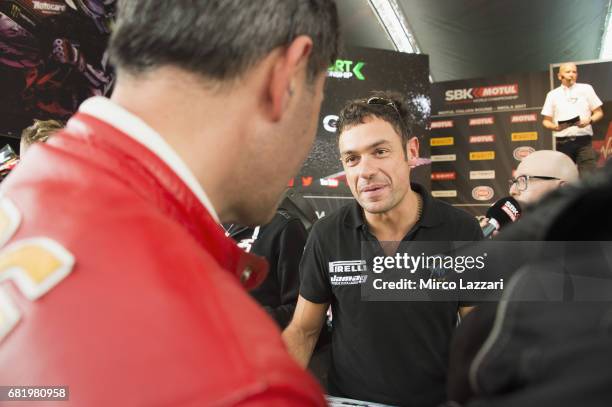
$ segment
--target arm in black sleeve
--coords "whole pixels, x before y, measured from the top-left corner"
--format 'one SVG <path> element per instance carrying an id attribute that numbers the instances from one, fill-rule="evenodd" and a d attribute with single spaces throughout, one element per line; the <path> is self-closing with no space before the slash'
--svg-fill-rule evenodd
<path id="1" fill-rule="evenodd" d="M 276 270 L 279 287 L 280 305 L 276 307 L 266 307 L 267 310 L 282 328 L 286 327 L 292 318 L 299 291 L 299 265 L 304 249 L 307 237 L 307 231 L 299 219 L 290 219 L 286 224 L 282 231 L 278 241 L 278 261 Z"/>

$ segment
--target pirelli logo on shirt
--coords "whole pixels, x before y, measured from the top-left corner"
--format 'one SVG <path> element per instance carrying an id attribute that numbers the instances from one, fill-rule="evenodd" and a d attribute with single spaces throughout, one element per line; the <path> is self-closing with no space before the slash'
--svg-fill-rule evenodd
<path id="1" fill-rule="evenodd" d="M 361 274 L 361 273 L 367 272 L 367 264 L 365 260 L 351 260 L 347 261 L 339 261 L 329 262 L 330 281 L 332 285 L 356 285 L 365 283 L 367 279 L 367 275 Z M 359 272 L 360 274 L 354 274 Z"/>
<path id="2" fill-rule="evenodd" d="M 494 160 L 495 158 L 495 151 L 480 151 L 476 152 L 470 152 L 469 158 L 471 161 L 488 160 Z"/>
<path id="3" fill-rule="evenodd" d="M 352 260 L 350 261 L 341 261 L 329 262 L 329 270 L 330 274 L 337 273 L 341 273 L 358 272 L 367 271 L 367 265 L 365 260 Z"/>
<path id="4" fill-rule="evenodd" d="M 511 133 L 511 139 L 513 142 L 524 141 L 534 141 L 538 139 L 538 133 L 536 132 L 519 132 L 515 133 Z"/>
<path id="5" fill-rule="evenodd" d="M 454 145 L 454 137 L 437 137 L 435 138 L 431 138 L 430 141 L 430 146 L 449 146 Z"/>

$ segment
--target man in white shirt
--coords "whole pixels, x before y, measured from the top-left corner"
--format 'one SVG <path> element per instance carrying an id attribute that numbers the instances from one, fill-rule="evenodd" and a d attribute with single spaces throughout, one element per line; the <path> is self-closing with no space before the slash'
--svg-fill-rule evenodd
<path id="1" fill-rule="evenodd" d="M 595 93 L 591 85 L 576 82 L 578 75 L 577 68 L 574 63 L 565 63 L 560 66 L 558 75 L 561 85 L 548 93 L 541 113 L 544 117 L 543 122 L 544 127 L 553 131 L 556 142 L 556 149 L 568 155 L 577 165 L 581 175 L 593 170 L 596 164 L 595 153 L 592 148 L 591 140 L 593 135 L 593 130 L 591 124 L 597 122 L 603 117 L 602 102 Z"/>

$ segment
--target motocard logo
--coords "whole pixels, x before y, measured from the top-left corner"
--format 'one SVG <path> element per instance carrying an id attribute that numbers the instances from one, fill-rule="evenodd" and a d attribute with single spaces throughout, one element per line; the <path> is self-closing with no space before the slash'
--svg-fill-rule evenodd
<path id="1" fill-rule="evenodd" d="M 512 115 L 511 118 L 511 123 L 519 123 L 532 122 L 536 122 L 537 120 L 537 114 L 533 114 Z"/>
<path id="2" fill-rule="evenodd" d="M 495 159 L 495 151 L 480 151 L 476 152 L 470 152 L 469 158 L 471 161 L 484 160 L 491 160 Z"/>
<path id="3" fill-rule="evenodd" d="M 490 134 L 492 135 L 482 135 L 470 136 L 469 141 L 469 143 L 475 144 L 476 143 L 485 143 L 494 142 L 495 140 L 495 135 Z"/>
<path id="4" fill-rule="evenodd" d="M 489 117 L 474 118 L 469 120 L 469 126 L 488 125 L 493 125 L 494 123 L 494 117 L 492 116 L 487 116 Z"/>
<path id="5" fill-rule="evenodd" d="M 435 190 L 431 193 L 434 198 L 456 198 L 457 196 L 457 191 L 455 190 Z"/>
<path id="6" fill-rule="evenodd" d="M 479 171 L 470 171 L 470 180 L 492 179 L 495 179 L 495 170 L 483 170 Z"/>
<path id="7" fill-rule="evenodd" d="M 65 11 L 66 9 L 66 5 L 51 3 L 40 1 L 33 1 L 33 6 L 34 10 L 39 10 L 43 12 L 57 13 L 61 13 Z"/>
<path id="8" fill-rule="evenodd" d="M 329 132 L 334 133 L 337 131 L 337 122 L 339 118 L 337 115 L 328 115 L 323 118 L 323 126 L 325 130 Z"/>
<path id="9" fill-rule="evenodd" d="M 522 141 L 534 141 L 538 139 L 538 133 L 536 132 L 520 132 L 516 133 L 511 133 L 511 138 L 513 142 Z"/>
<path id="10" fill-rule="evenodd" d="M 430 146 L 447 146 L 454 145 L 454 138 L 452 137 L 440 137 L 436 138 L 431 138 L 430 141 Z"/>
<path id="11" fill-rule="evenodd" d="M 452 171 L 454 172 L 432 172 L 431 175 L 431 180 L 437 181 L 448 180 L 455 180 L 456 178 L 456 172 Z"/>
<path id="12" fill-rule="evenodd" d="M 485 87 L 471 88 L 457 89 L 447 90 L 445 93 L 445 100 L 448 102 L 492 98 L 503 96 L 511 96 L 518 95 L 519 91 L 518 84 L 509 84 L 507 85 L 502 85 Z"/>
<path id="13" fill-rule="evenodd" d="M 513 156 L 517 161 L 521 161 L 529 155 L 534 152 L 535 152 L 535 149 L 529 146 L 521 146 L 516 148 L 515 148 L 513 152 Z"/>
<path id="14" fill-rule="evenodd" d="M 430 128 L 433 129 L 446 128 L 450 128 L 454 127 L 454 121 L 452 120 L 448 120 L 446 121 L 437 121 L 431 122 L 431 124 Z"/>
<path id="15" fill-rule="evenodd" d="M 473 187 L 472 194 L 473 199 L 480 201 L 487 201 L 492 199 L 494 195 L 494 189 L 489 186 L 478 186 L 474 188 Z"/>
<path id="16" fill-rule="evenodd" d="M 447 162 L 456 161 L 456 154 L 448 154 L 444 155 L 431 155 L 430 159 L 431 159 L 432 162 Z"/>

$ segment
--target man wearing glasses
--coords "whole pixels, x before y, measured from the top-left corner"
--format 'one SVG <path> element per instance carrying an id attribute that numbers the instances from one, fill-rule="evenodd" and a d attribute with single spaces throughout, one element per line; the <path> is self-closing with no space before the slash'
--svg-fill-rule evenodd
<path id="1" fill-rule="evenodd" d="M 560 152 L 551 150 L 540 150 L 531 154 L 522 160 L 515 172 L 515 177 L 509 180 L 509 194 L 518 201 L 523 209 L 528 208 L 541 200 L 545 195 L 558 188 L 568 183 L 577 181 L 579 176 L 577 167 L 571 159 L 566 155 Z M 480 224 L 482 228 L 488 224 L 488 218 L 483 218 Z M 493 236 L 499 235 L 499 231 L 494 231 Z"/>
<path id="2" fill-rule="evenodd" d="M 572 160 L 566 155 L 557 151 L 547 150 L 541 150 L 533 153 L 526 157 L 518 166 L 515 174 L 515 178 L 509 180 L 510 188 L 509 193 L 520 203 L 523 208 L 534 204 L 551 191 L 567 183 L 577 181 L 578 177 L 578 169 Z"/>
<path id="3" fill-rule="evenodd" d="M 371 98 L 351 101 L 341 111 L 337 127 L 340 157 L 355 201 L 317 222 L 312 228 L 300 265 L 301 282 L 300 294 L 292 322 L 283 334 L 289 350 L 303 366 L 307 365 L 330 303 L 333 316 L 332 346 L 328 390 L 331 395 L 395 405 L 434 406 L 446 400 L 445 389 L 449 342 L 456 323 L 458 311 L 467 312 L 469 307 L 457 300 L 445 302 L 417 301 L 364 301 L 360 292 L 367 279 L 356 264 L 363 264 L 362 243 L 371 241 L 374 247 L 405 241 L 465 241 L 480 240 L 482 233 L 475 219 L 465 212 L 433 199 L 423 187 L 410 181 L 410 172 L 419 152 L 418 130 L 401 95 L 389 92 L 377 92 Z M 339 270 L 337 264 L 348 264 Z"/>
<path id="4" fill-rule="evenodd" d="M 561 82 L 561 85 L 548 93 L 541 113 L 544 117 L 542 122 L 544 127 L 553 131 L 556 142 L 556 149 L 566 154 L 577 164 L 581 176 L 595 169 L 596 165 L 596 159 L 591 141 L 593 134 L 592 124 L 600 120 L 603 116 L 602 103 L 594 91 L 591 85 L 576 82 L 578 75 L 577 66 L 572 63 L 566 63 L 559 66 L 558 78 Z"/>

